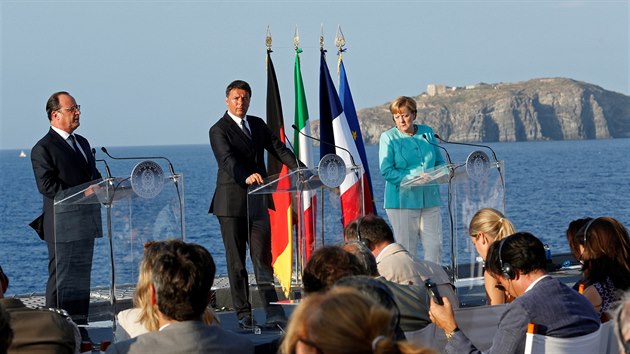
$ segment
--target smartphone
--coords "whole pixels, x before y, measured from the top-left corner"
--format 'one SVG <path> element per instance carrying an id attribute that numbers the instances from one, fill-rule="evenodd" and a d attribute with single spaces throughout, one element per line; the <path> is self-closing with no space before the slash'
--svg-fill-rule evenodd
<path id="1" fill-rule="evenodd" d="M 430 295 L 434 302 L 438 304 L 439 305 L 444 305 L 442 298 L 438 290 L 437 286 L 431 279 L 427 279 L 425 282 L 425 286 Z"/>

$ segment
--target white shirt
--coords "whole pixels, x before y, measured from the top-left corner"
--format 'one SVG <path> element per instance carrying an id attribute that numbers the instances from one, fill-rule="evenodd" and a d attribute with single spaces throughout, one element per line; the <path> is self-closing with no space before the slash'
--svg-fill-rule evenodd
<path id="1" fill-rule="evenodd" d="M 228 114 L 241 129 L 242 129 L 243 125 L 251 132 L 251 129 L 245 115 L 245 118 L 241 118 L 233 114 L 228 110 L 227 112 Z"/>
<path id="2" fill-rule="evenodd" d="M 53 126 L 50 127 L 61 136 L 69 145 L 74 151 L 75 149 L 71 140 L 69 139 L 72 134 L 60 129 Z M 78 142 L 76 143 L 79 148 L 79 152 L 83 155 L 84 158 L 87 162 L 87 158 L 83 149 L 79 143 L 75 135 L 74 139 Z"/>
<path id="3" fill-rule="evenodd" d="M 547 277 L 549 277 L 551 276 L 547 274 L 540 277 L 530 284 L 526 290 L 524 291 L 526 292 L 533 288 L 539 281 Z"/>

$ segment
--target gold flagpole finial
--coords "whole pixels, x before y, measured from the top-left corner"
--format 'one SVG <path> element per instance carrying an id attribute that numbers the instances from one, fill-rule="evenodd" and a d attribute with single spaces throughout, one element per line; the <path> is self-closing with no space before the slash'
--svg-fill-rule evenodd
<path id="1" fill-rule="evenodd" d="M 335 40 L 335 44 L 338 49 L 339 54 L 340 53 L 344 51 L 345 51 L 344 47 L 346 43 L 345 38 L 342 32 L 340 25 L 338 25 L 337 33 L 336 36 Z"/>
<path id="2" fill-rule="evenodd" d="M 271 51 L 272 45 L 272 38 L 269 25 L 268 24 L 267 31 L 265 42 L 268 51 Z"/>
<path id="3" fill-rule="evenodd" d="M 294 36 L 293 41 L 295 49 L 296 50 L 298 50 L 299 44 L 299 38 L 298 27 L 297 24 L 295 28 L 295 32 Z"/>
<path id="4" fill-rule="evenodd" d="M 323 27 L 323 23 L 321 24 L 320 41 L 320 51 L 323 51 L 324 49 L 324 42 Z"/>

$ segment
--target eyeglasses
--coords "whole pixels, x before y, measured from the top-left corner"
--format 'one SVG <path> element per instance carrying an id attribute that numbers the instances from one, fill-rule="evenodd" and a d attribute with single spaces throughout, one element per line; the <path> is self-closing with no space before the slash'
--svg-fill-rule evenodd
<path id="1" fill-rule="evenodd" d="M 74 113 L 81 110 L 81 105 L 77 105 L 66 108 L 61 108 L 56 111 L 60 111 L 65 110 L 69 112 Z"/>

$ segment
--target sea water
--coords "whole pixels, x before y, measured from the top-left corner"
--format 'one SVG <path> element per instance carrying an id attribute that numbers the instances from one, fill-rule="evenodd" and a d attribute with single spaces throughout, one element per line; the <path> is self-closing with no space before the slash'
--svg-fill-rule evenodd
<path id="1" fill-rule="evenodd" d="M 489 144 L 496 152 L 498 159 L 505 161 L 506 213 L 520 231 L 529 231 L 543 240 L 554 254 L 569 251 L 564 232 L 569 222 L 574 219 L 587 216 L 611 216 L 630 226 L 630 139 L 496 143 Z M 36 187 L 29 158 L 18 158 L 20 150 L 1 150 L 0 155 L 0 264 L 12 280 L 7 294 L 23 294 L 44 291 L 47 277 L 47 247 L 27 224 L 41 213 L 42 199 Z M 114 156 L 166 156 L 171 160 L 176 172 L 184 174 L 185 188 L 185 219 L 186 241 L 202 244 L 210 251 L 215 259 L 218 274 L 226 274 L 224 250 L 217 220 L 208 210 L 215 184 L 217 165 L 209 145 L 185 145 L 181 146 L 117 147 L 107 149 Z M 378 146 L 368 145 L 366 146 L 378 215 L 387 217 L 382 207 L 384 182 L 378 168 Z M 114 176 L 128 175 L 136 161 L 121 161 L 111 160 L 99 153 L 98 158 L 107 158 Z M 454 161 L 465 161 L 468 154 L 477 148 L 444 144 Z M 96 263 L 93 272 L 93 284 L 108 285 L 109 267 Z M 105 176 L 104 166 L 99 162 L 98 167 Z M 100 238 L 97 243 L 107 242 Z"/>

